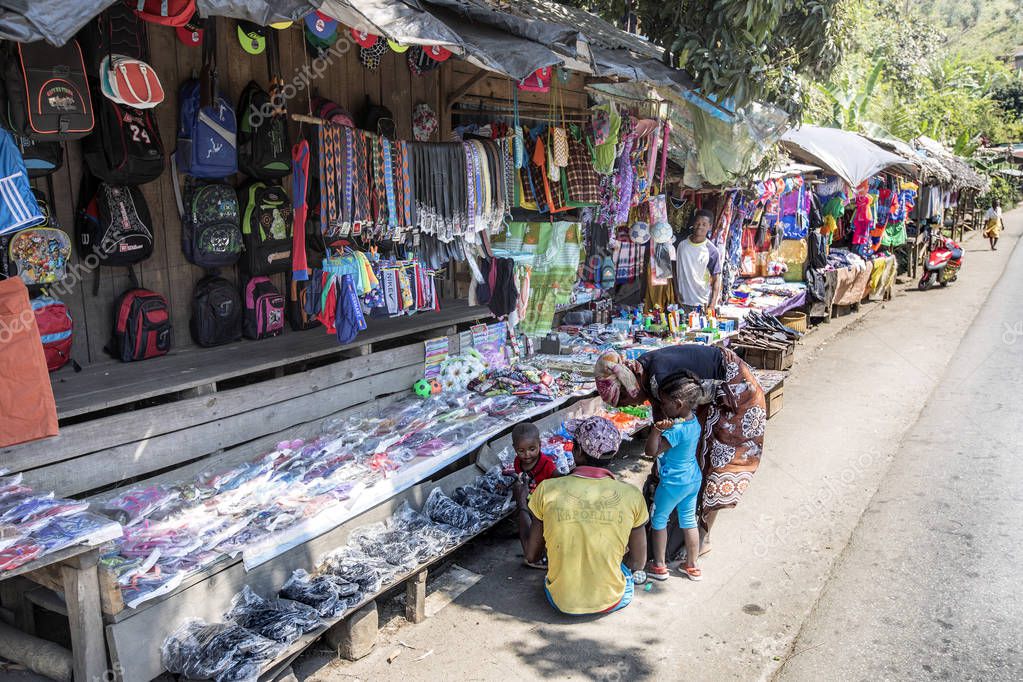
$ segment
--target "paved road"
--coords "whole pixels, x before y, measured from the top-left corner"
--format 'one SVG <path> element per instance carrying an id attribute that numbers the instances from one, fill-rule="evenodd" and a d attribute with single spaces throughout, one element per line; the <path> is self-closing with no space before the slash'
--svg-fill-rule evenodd
<path id="1" fill-rule="evenodd" d="M 1023 592 L 1020 587 L 1023 534 L 1023 411 L 1019 403 L 1023 380 L 1023 248 L 1016 248 L 1005 272 L 956 351 L 941 382 L 903 444 L 861 520 L 778 677 L 782 680 L 947 679 L 984 680 L 1023 680 Z"/>

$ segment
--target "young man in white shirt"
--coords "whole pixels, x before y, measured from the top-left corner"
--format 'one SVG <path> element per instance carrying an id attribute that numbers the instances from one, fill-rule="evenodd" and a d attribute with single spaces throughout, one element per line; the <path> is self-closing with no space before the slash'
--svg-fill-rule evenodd
<path id="1" fill-rule="evenodd" d="M 720 301 L 722 264 L 720 251 L 708 238 L 714 215 L 708 210 L 698 210 L 690 237 L 681 241 L 677 248 L 675 286 L 678 300 L 687 312 L 693 310 L 698 306 L 703 306 L 706 311 L 716 309 Z"/>

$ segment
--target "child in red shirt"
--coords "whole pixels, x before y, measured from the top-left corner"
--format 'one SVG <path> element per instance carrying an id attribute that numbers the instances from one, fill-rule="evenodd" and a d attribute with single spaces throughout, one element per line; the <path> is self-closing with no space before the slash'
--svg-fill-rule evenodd
<path id="1" fill-rule="evenodd" d="M 515 452 L 514 469 L 517 479 L 514 490 L 516 500 L 520 542 L 524 553 L 533 519 L 532 515 L 528 508 L 528 498 L 538 484 L 547 479 L 557 476 L 556 464 L 552 458 L 541 452 L 541 442 L 540 433 L 535 424 L 524 422 L 516 425 L 512 432 L 512 447 Z M 546 569 L 545 562 L 532 563 L 526 562 L 527 567 Z"/>

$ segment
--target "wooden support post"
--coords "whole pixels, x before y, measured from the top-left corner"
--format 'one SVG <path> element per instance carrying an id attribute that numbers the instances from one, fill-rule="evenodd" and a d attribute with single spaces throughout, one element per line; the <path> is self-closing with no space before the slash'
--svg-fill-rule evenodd
<path id="1" fill-rule="evenodd" d="M 61 566 L 72 644 L 74 680 L 88 682 L 105 679 L 108 668 L 101 608 L 97 567 L 98 561 L 98 548 L 69 560 Z"/>
<path id="2" fill-rule="evenodd" d="M 406 584 L 406 619 L 412 623 L 419 623 L 426 619 L 425 610 L 427 569 L 424 569 L 407 580 Z"/>
<path id="3" fill-rule="evenodd" d="M 460 86 L 456 90 L 446 97 L 445 108 L 445 115 L 450 117 L 453 106 L 477 83 L 487 76 L 488 72 L 483 69 L 479 69 L 476 74 L 470 77 Z"/>

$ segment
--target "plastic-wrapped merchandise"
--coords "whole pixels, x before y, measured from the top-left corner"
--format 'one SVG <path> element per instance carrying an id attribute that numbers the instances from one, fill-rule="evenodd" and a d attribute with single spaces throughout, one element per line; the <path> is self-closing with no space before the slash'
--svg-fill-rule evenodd
<path id="1" fill-rule="evenodd" d="M 474 486 L 461 486 L 452 493 L 452 500 L 464 507 L 474 510 L 482 517 L 492 522 L 503 516 L 515 506 L 510 495 L 499 495 Z"/>
<path id="2" fill-rule="evenodd" d="M 250 631 L 282 644 L 289 645 L 295 641 L 302 635 L 316 629 L 322 622 L 318 613 L 312 606 L 288 599 L 265 599 L 255 594 L 247 584 L 232 600 L 232 605 L 225 617 L 230 621 Z"/>
<path id="3" fill-rule="evenodd" d="M 471 535 L 482 529 L 483 524 L 477 512 L 463 507 L 455 502 L 438 487 L 431 491 L 423 507 L 423 512 L 434 522 L 446 524 L 457 528 L 466 535 Z"/>
<path id="4" fill-rule="evenodd" d="M 14 570 L 41 556 L 44 551 L 43 546 L 28 538 L 24 538 L 19 542 L 11 545 L 0 551 L 0 571 Z"/>
<path id="5" fill-rule="evenodd" d="M 514 475 L 505 474 L 500 467 L 495 466 L 482 475 L 478 477 L 474 483 L 475 487 L 490 493 L 498 495 L 510 495 L 512 491 L 515 479 Z"/>
<path id="6" fill-rule="evenodd" d="M 5 500 L 4 508 L 0 513 L 0 524 L 18 524 L 24 519 L 61 504 L 63 500 L 55 499 L 53 492 L 44 495 L 34 494 L 27 494 L 14 496 Z"/>
<path id="7" fill-rule="evenodd" d="M 181 495 L 179 490 L 165 486 L 153 486 L 140 490 L 132 491 L 107 501 L 99 510 L 125 526 L 129 526 L 149 517 L 154 511 L 172 503 Z"/>
<path id="8" fill-rule="evenodd" d="M 354 530 L 349 540 L 349 544 L 354 544 L 371 556 L 383 558 L 389 563 L 402 569 L 409 570 L 438 553 L 434 545 L 426 537 L 398 528 L 388 528 L 381 524 L 375 524 Z"/>
<path id="9" fill-rule="evenodd" d="M 320 567 L 323 571 L 337 576 L 344 581 L 357 584 L 364 594 L 374 594 L 381 588 L 382 580 L 380 571 L 374 566 L 371 558 L 358 548 L 350 546 L 345 546 L 325 556 L 321 561 Z"/>
<path id="10" fill-rule="evenodd" d="M 284 649 L 280 644 L 233 624 L 208 624 L 200 619 L 187 619 L 177 630 L 165 639 L 161 648 L 161 660 L 164 667 L 171 672 L 195 679 L 212 679 L 218 682 L 230 682 L 256 679 L 263 664 L 275 658 Z"/>
<path id="11" fill-rule="evenodd" d="M 119 533 L 119 528 L 105 516 L 86 512 L 70 516 L 62 516 L 49 520 L 47 524 L 33 535 L 34 539 L 44 546 L 46 552 L 51 553 L 70 546 L 81 544 L 87 540 L 91 542 L 98 538 L 105 540 L 111 539 L 111 533 Z"/>
<path id="12" fill-rule="evenodd" d="M 280 590 L 280 596 L 311 606 L 324 618 L 335 618 L 362 600 L 358 584 L 348 582 L 335 575 L 327 573 L 311 577 L 305 570 L 297 569 Z"/>

